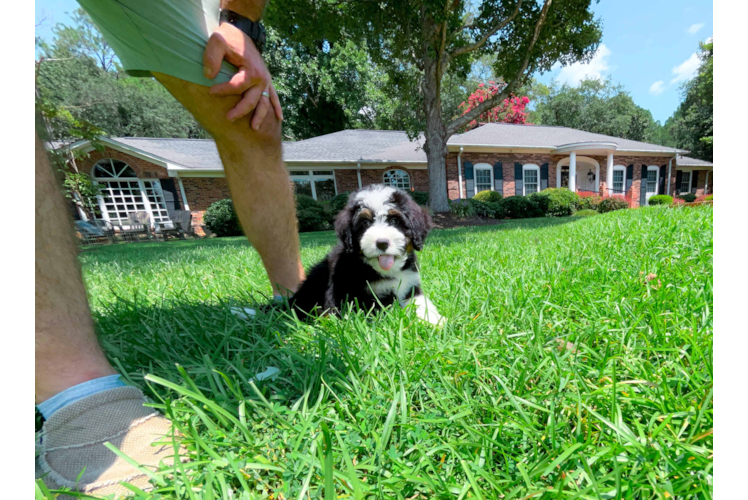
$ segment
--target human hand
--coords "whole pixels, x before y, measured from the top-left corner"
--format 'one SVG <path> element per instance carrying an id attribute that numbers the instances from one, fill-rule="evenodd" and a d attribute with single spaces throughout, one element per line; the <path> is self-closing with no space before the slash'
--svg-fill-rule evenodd
<path id="1" fill-rule="evenodd" d="M 271 82 L 271 77 L 255 44 L 245 33 L 229 23 L 222 23 L 210 37 L 203 56 L 204 73 L 207 78 L 215 78 L 220 70 L 221 63 L 224 59 L 239 69 L 230 81 L 212 86 L 210 90 L 211 94 L 222 96 L 235 95 L 243 95 L 242 99 L 227 113 L 227 119 L 233 122 L 255 110 L 251 123 L 252 129 L 258 129 L 271 106 L 279 120 L 283 119 L 280 103 L 276 92 Z"/>

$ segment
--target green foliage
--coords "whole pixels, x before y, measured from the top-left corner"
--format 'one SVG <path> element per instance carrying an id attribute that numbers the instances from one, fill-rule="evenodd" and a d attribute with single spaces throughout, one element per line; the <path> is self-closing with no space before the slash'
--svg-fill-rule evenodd
<path id="1" fill-rule="evenodd" d="M 580 196 L 576 193 L 571 191 L 567 188 L 549 188 L 533 194 L 530 197 L 536 201 L 546 215 L 554 217 L 559 217 L 572 215 L 580 201 Z"/>
<path id="2" fill-rule="evenodd" d="M 679 499 L 714 498 L 714 288 L 713 208 L 699 205 L 689 210 L 638 209 L 582 220 L 547 218 L 506 222 L 500 225 L 433 231 L 419 259 L 428 296 L 448 321 L 441 330 L 420 322 L 412 308 L 393 307 L 371 315 L 354 308 L 304 325 L 283 313 L 263 314 L 249 321 L 231 315 L 230 307 L 252 307 L 273 294 L 260 258 L 243 237 L 110 246 L 84 252 L 80 257 L 97 329 L 104 350 L 128 383 L 141 388 L 183 432 L 189 455 L 184 474 L 167 465 L 155 472 L 163 485 L 135 496 L 140 500 L 187 498 L 297 498 L 400 499 L 476 499 L 578 498 Z M 334 234 L 308 233 L 300 235 L 302 261 L 318 263 L 336 241 Z M 269 365 L 281 370 L 276 379 L 256 380 Z M 324 489 L 327 476 L 332 476 L 335 492 Z M 461 291 L 470 292 L 469 299 L 458 300 Z"/>
<path id="3" fill-rule="evenodd" d="M 449 202 L 450 212 L 454 217 L 463 219 L 473 217 L 477 215 L 476 205 L 469 199 L 462 199 L 458 200 L 452 200 Z"/>
<path id="4" fill-rule="evenodd" d="M 598 206 L 598 211 L 601 213 L 605 213 L 613 211 L 625 209 L 629 208 L 628 202 L 623 198 L 619 196 L 614 196 L 602 199 Z"/>
<path id="5" fill-rule="evenodd" d="M 685 193 L 677 196 L 679 198 L 683 200 L 687 203 L 690 203 L 696 200 L 697 196 L 693 193 Z"/>
<path id="6" fill-rule="evenodd" d="M 80 209 L 84 211 L 89 219 L 95 218 L 100 212 L 97 198 L 101 191 L 101 186 L 93 182 L 90 176 L 84 173 L 71 171 L 67 169 L 62 170 L 64 177 L 62 185 L 62 191 L 65 198 L 69 199 Z"/>
<path id="7" fill-rule="evenodd" d="M 242 229 L 231 199 L 224 199 L 215 202 L 210 205 L 203 216 L 203 222 L 208 229 L 219 237 L 232 236 L 238 236 L 243 234 Z"/>
<path id="8" fill-rule="evenodd" d="M 599 204 L 602 199 L 602 197 L 596 194 L 585 196 L 580 195 L 579 200 L 576 205 L 576 210 L 585 210 L 589 209 L 596 210 Z"/>
<path id="9" fill-rule="evenodd" d="M 705 197 L 705 201 L 713 201 L 713 195 L 708 195 L 706 196 Z"/>
<path id="10" fill-rule="evenodd" d="M 518 219 L 540 217 L 545 215 L 543 208 L 547 203 L 547 198 L 543 197 L 521 196 L 517 195 L 504 198 L 503 203 L 504 212 L 506 217 L 512 219 Z"/>
<path id="11" fill-rule="evenodd" d="M 573 217 L 586 217 L 598 215 L 597 211 L 593 209 L 584 209 L 578 211 L 573 214 Z"/>
<path id="12" fill-rule="evenodd" d="M 673 115 L 665 123 L 663 133 L 664 140 L 663 144 L 689 150 L 691 156 L 708 161 L 713 161 L 713 43 L 700 43 L 700 55 L 701 63 L 697 75 L 682 85 L 683 100 Z"/>
<path id="13" fill-rule="evenodd" d="M 411 197 L 418 205 L 423 206 L 427 206 L 429 201 L 429 193 L 421 191 L 414 191 L 409 193 Z"/>
<path id="14" fill-rule="evenodd" d="M 493 202 L 488 202 L 476 201 L 474 197 L 471 201 L 475 209 L 477 215 L 495 219 L 503 219 L 505 216 L 505 211 L 503 201 Z"/>
<path id="15" fill-rule="evenodd" d="M 330 202 L 330 210 L 334 216 L 347 205 L 349 196 L 352 193 L 348 192 L 344 192 L 335 196 Z"/>
<path id="16" fill-rule="evenodd" d="M 321 203 L 315 200 L 311 197 L 307 195 L 296 195 L 296 213 L 298 221 L 298 228 L 299 232 L 319 231 L 329 229 L 331 221 L 332 214 L 326 211 Z"/>
<path id="17" fill-rule="evenodd" d="M 493 203 L 500 202 L 504 197 L 498 192 L 490 190 L 485 190 L 476 194 L 472 199 L 477 201 L 484 202 L 489 202 Z"/>
<path id="18" fill-rule="evenodd" d="M 649 206 L 660 205 L 665 205 L 669 206 L 673 204 L 673 197 L 668 195 L 656 195 L 651 197 L 648 202 Z"/>
<path id="19" fill-rule="evenodd" d="M 546 95 L 539 94 L 535 110 L 530 117 L 538 124 L 562 126 L 639 141 L 654 142 L 659 138 L 661 125 L 654 120 L 649 111 L 635 104 L 629 93 L 622 85 L 614 83 L 610 80 L 587 79 L 581 82 L 578 86 L 553 84 Z"/>

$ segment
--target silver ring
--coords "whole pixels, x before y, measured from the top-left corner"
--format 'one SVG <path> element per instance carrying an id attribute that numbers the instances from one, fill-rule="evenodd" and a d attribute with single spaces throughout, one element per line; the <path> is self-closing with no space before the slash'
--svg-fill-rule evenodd
<path id="1" fill-rule="evenodd" d="M 270 98 L 270 94 L 268 92 L 264 91 L 263 91 L 261 95 L 266 97 Z"/>

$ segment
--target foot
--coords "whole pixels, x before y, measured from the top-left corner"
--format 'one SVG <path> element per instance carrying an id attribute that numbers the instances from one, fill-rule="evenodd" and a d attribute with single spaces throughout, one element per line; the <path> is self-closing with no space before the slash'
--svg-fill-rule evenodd
<path id="1" fill-rule="evenodd" d="M 49 489 L 59 489 L 64 487 L 90 495 L 100 496 L 113 495 L 116 499 L 133 493 L 118 483 L 125 482 L 147 491 L 152 488 L 147 475 L 107 448 L 104 443 L 110 443 L 124 454 L 148 470 L 154 471 L 173 464 L 174 448 L 170 438 L 172 426 L 170 422 L 154 409 L 143 406 L 146 401 L 140 389 L 128 386 L 112 389 L 95 394 L 65 406 L 53 414 L 37 435 L 36 475 L 43 480 Z M 179 454 L 186 460 L 186 450 L 180 447 Z"/>

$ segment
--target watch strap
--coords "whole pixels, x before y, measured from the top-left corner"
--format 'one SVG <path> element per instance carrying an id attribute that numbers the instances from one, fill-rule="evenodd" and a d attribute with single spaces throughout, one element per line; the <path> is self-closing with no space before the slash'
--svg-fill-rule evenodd
<path id="1" fill-rule="evenodd" d="M 233 11 L 225 9 L 221 9 L 219 21 L 221 23 L 228 22 L 242 31 L 255 42 L 257 48 L 262 54 L 266 41 L 266 33 L 262 24 L 251 20 Z"/>

